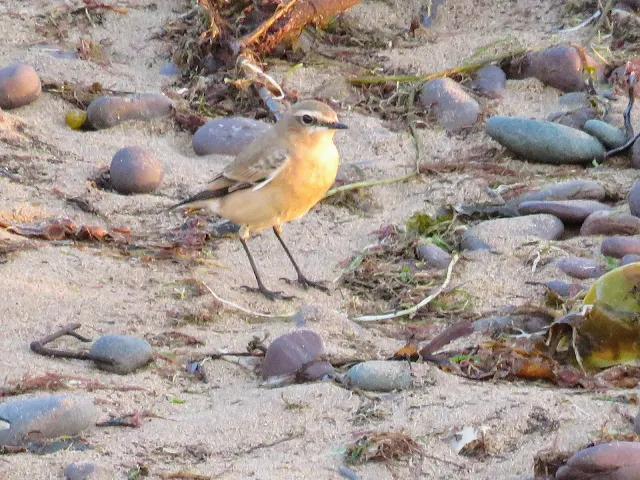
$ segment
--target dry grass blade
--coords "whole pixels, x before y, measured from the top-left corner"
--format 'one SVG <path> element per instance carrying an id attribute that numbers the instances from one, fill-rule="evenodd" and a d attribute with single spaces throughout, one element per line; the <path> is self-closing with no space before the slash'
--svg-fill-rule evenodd
<path id="1" fill-rule="evenodd" d="M 385 432 L 376 432 L 369 435 L 365 435 L 359 438 L 347 446 L 346 453 L 347 460 L 353 463 L 364 463 L 370 461 L 378 461 L 401 460 L 422 453 L 422 449 L 418 443 L 411 437 L 405 433 Z"/>

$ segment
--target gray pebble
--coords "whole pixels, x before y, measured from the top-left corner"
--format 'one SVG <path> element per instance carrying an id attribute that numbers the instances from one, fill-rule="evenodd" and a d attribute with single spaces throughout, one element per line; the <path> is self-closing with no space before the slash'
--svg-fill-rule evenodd
<path id="1" fill-rule="evenodd" d="M 527 160 L 555 164 L 581 164 L 603 159 L 605 151 L 601 143 L 589 134 L 573 128 L 543 120 L 533 120 L 525 118 L 501 116 L 494 116 L 489 119 L 485 128 L 488 135 L 511 151 Z"/>
<path id="2" fill-rule="evenodd" d="M 518 204 L 525 201 L 558 200 L 571 200 L 575 199 L 590 200 L 603 200 L 606 195 L 606 191 L 598 182 L 589 180 L 572 180 L 546 185 L 539 191 L 525 194 L 520 197 Z"/>
<path id="3" fill-rule="evenodd" d="M 72 463 L 64 469 L 65 480 L 84 480 L 88 479 L 95 478 L 96 468 L 95 464 L 89 463 Z"/>
<path id="4" fill-rule="evenodd" d="M 596 119 L 597 114 L 594 108 L 588 107 L 583 107 L 575 110 L 564 112 L 555 112 L 550 114 L 546 120 L 556 123 L 577 129 L 582 129 L 586 122 L 592 119 Z"/>
<path id="5" fill-rule="evenodd" d="M 632 263 L 636 263 L 640 262 L 640 254 L 627 254 L 622 257 L 620 261 L 620 265 L 626 265 Z"/>
<path id="6" fill-rule="evenodd" d="M 412 384 L 410 365 L 405 361 L 366 361 L 353 366 L 346 372 L 345 377 L 348 386 L 361 389 L 367 391 L 373 391 L 386 392 L 396 390 L 402 390 L 410 388 Z"/>
<path id="7" fill-rule="evenodd" d="M 292 332 L 285 334 L 273 340 L 267 349 L 262 366 L 262 374 L 264 379 L 275 376 L 288 375 L 296 373 L 305 365 L 315 361 L 325 353 L 324 345 L 321 337 L 313 331 L 309 330 L 297 330 Z"/>
<path id="8" fill-rule="evenodd" d="M 112 186 L 118 193 L 125 194 L 131 194 L 150 193 L 156 190 L 161 183 L 164 176 L 164 171 L 161 163 L 154 154 L 139 147 L 125 147 L 117 151 L 111 162 L 110 171 L 110 181 Z"/>
<path id="9" fill-rule="evenodd" d="M 226 117 L 210 121 L 200 127 L 195 133 L 192 139 L 192 145 L 194 150 L 197 155 L 207 155 L 211 154 L 230 155 L 236 155 L 246 148 L 255 138 L 259 136 L 271 127 L 269 123 L 241 117 Z"/>
<path id="10" fill-rule="evenodd" d="M 608 149 L 613 149 L 622 146 L 626 141 L 626 135 L 618 128 L 603 121 L 595 119 L 592 119 L 585 122 L 583 126 L 583 130 L 600 140 Z"/>
<path id="11" fill-rule="evenodd" d="M 640 169 L 640 139 L 635 141 L 631 149 L 630 160 L 631 167 L 635 169 Z"/>
<path id="12" fill-rule="evenodd" d="M 562 95 L 558 100 L 558 104 L 564 107 L 568 110 L 572 110 L 578 108 L 589 106 L 589 98 L 586 92 L 570 92 Z"/>
<path id="13" fill-rule="evenodd" d="M 118 335 L 110 334 L 98 338 L 92 345 L 89 353 L 93 357 L 95 357 L 94 362 L 99 369 L 118 374 L 124 375 L 132 372 L 147 365 L 152 359 L 152 346 L 144 339 L 123 335 Z M 110 359 L 112 363 L 103 362 L 97 359 Z"/>
<path id="14" fill-rule="evenodd" d="M 627 198 L 631 214 L 637 217 L 640 217 L 640 181 L 636 181 L 630 190 Z"/>
<path id="15" fill-rule="evenodd" d="M 629 254 L 640 254 L 640 237 L 638 236 L 631 237 L 623 236 L 613 236 L 603 239 L 601 246 L 601 253 L 606 256 L 610 256 L 616 258 L 621 258 Z"/>
<path id="16" fill-rule="evenodd" d="M 629 214 L 611 211 L 599 211 L 593 213 L 586 218 L 580 230 L 580 235 L 631 235 L 640 234 L 640 218 Z"/>
<path id="17" fill-rule="evenodd" d="M 603 275 L 606 271 L 604 266 L 595 260 L 572 256 L 567 256 L 555 260 L 554 263 L 563 273 L 574 278 L 581 279 L 597 278 Z"/>
<path id="18" fill-rule="evenodd" d="M 0 108 L 9 110 L 30 104 L 39 98 L 42 92 L 40 79 L 36 71 L 31 66 L 23 64 L 16 64 L 0 69 Z"/>
<path id="19" fill-rule="evenodd" d="M 502 69 L 494 65 L 491 65 L 481 68 L 476 71 L 474 80 L 470 82 L 470 86 L 481 95 L 490 98 L 502 98 L 506 83 L 506 75 Z"/>
<path id="20" fill-rule="evenodd" d="M 563 280 L 552 280 L 544 283 L 545 287 L 556 294 L 561 297 L 572 297 L 578 294 L 582 290 L 584 289 L 584 286 L 580 284 L 567 282 Z"/>
<path id="21" fill-rule="evenodd" d="M 448 78 L 440 78 L 426 82 L 423 88 L 420 96 L 420 100 L 424 108 L 434 115 L 437 119 L 439 124 L 448 131 L 456 131 L 473 126 L 476 122 L 480 113 L 480 107 L 477 101 L 472 98 L 458 83 Z"/>
<path id="22" fill-rule="evenodd" d="M 99 97 L 93 100 L 87 109 L 87 119 L 91 126 L 96 129 L 104 129 L 114 127 L 125 121 L 134 120 L 148 121 L 160 117 L 168 116 L 172 110 L 172 103 L 169 98 L 161 94 L 141 94 L 128 97 L 111 97 L 105 96 Z"/>
<path id="23" fill-rule="evenodd" d="M 470 250 L 483 249 L 493 249 L 497 250 L 512 249 L 532 239 L 547 240 L 556 240 L 564 233 L 564 226 L 561 220 L 552 215 L 544 214 L 538 214 L 521 217 L 495 219 L 484 221 L 470 228 L 464 233 L 462 241 L 462 248 Z"/>
<path id="24" fill-rule="evenodd" d="M 451 261 L 451 255 L 441 248 L 429 242 L 421 241 L 416 247 L 416 257 L 423 263 L 423 267 L 429 269 L 446 269 Z"/>
<path id="25" fill-rule="evenodd" d="M 33 397 L 17 397 L 0 404 L 0 446 L 14 446 L 25 445 L 31 441 L 57 438 L 63 436 L 74 436 L 91 427 L 94 423 L 97 412 L 91 397 L 79 395 L 41 395 Z"/>
<path id="26" fill-rule="evenodd" d="M 590 200 L 563 200 L 559 201 L 527 201 L 519 204 L 518 210 L 521 215 L 537 214 L 544 213 L 551 214 L 556 216 L 566 223 L 581 223 L 591 214 L 598 211 L 606 211 L 611 210 L 611 207 L 596 201 Z"/>

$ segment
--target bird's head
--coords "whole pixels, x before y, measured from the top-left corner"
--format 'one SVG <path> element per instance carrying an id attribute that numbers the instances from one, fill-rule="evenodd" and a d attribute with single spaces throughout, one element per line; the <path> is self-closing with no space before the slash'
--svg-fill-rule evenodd
<path id="1" fill-rule="evenodd" d="M 332 137 L 336 130 L 347 129 L 347 125 L 339 122 L 336 112 L 329 106 L 321 102 L 313 100 L 304 100 L 293 105 L 289 111 L 285 113 L 278 123 L 283 124 L 291 133 L 317 134 L 330 133 Z"/>

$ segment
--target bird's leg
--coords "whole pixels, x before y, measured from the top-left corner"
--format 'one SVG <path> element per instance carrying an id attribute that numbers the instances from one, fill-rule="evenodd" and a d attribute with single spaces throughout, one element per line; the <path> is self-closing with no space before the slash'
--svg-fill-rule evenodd
<path id="1" fill-rule="evenodd" d="M 265 297 L 271 300 L 281 299 L 288 300 L 294 298 L 294 296 L 286 295 L 280 291 L 273 291 L 269 290 L 264 286 L 255 262 L 249 250 L 245 239 L 241 235 L 240 241 L 248 258 L 255 277 L 257 282 L 258 287 L 251 287 L 244 285 L 241 287 L 249 291 L 262 293 Z"/>
<path id="2" fill-rule="evenodd" d="M 280 234 L 280 228 L 277 226 L 273 226 L 273 231 L 291 262 L 298 276 L 297 281 L 302 287 L 306 289 L 309 287 L 315 288 L 325 292 L 325 293 L 329 293 L 329 288 L 324 285 L 320 282 L 316 282 L 308 279 L 302 272 L 287 246 L 284 242 Z M 288 283 L 292 283 L 292 281 L 288 279 L 284 278 L 283 280 L 287 281 Z"/>

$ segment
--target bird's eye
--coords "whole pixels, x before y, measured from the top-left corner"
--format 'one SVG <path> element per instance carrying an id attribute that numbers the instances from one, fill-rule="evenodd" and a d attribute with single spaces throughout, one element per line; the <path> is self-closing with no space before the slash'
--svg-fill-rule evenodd
<path id="1" fill-rule="evenodd" d="M 311 125 L 316 122 L 315 121 L 315 119 L 310 115 L 306 114 L 301 117 L 301 119 L 303 124 L 307 125 Z"/>

